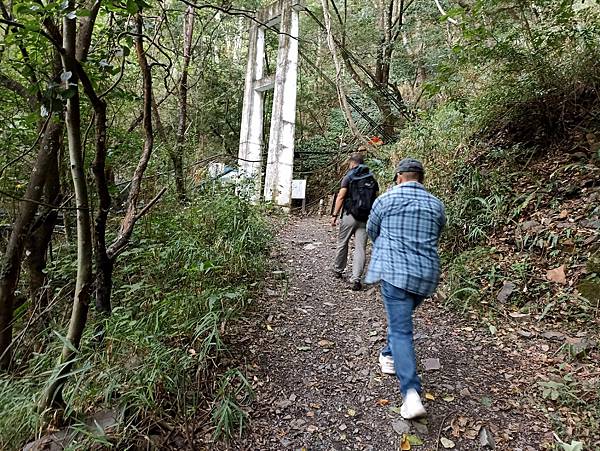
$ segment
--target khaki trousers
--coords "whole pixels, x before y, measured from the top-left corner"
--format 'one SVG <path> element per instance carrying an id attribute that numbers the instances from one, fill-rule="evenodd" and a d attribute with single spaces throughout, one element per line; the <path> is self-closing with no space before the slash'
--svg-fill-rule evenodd
<path id="1" fill-rule="evenodd" d="M 354 235 L 354 247 L 351 282 L 360 282 L 365 265 L 367 237 L 366 222 L 356 221 L 352 215 L 344 213 L 340 222 L 337 246 L 337 250 L 334 265 L 334 270 L 339 273 L 342 273 L 346 267 L 349 247 L 349 241 Z"/>

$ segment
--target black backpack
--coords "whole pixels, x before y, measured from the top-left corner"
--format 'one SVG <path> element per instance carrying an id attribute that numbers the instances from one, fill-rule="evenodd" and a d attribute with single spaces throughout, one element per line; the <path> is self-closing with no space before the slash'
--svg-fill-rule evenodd
<path id="1" fill-rule="evenodd" d="M 345 205 L 345 210 L 353 216 L 357 221 L 366 222 L 368 218 L 379 188 L 377 182 L 372 174 L 366 166 L 359 166 L 355 172 L 350 177 L 349 185 Z"/>

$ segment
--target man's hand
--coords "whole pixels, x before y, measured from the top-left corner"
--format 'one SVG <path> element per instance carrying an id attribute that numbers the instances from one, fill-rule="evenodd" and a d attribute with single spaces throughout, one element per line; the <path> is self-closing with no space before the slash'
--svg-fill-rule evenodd
<path id="1" fill-rule="evenodd" d="M 337 215 L 332 215 L 331 221 L 331 225 L 332 227 L 336 227 L 337 223 Z"/>

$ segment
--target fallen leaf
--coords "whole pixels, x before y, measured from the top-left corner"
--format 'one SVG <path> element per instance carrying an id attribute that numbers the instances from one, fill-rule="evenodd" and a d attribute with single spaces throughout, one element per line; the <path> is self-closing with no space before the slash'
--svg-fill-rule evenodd
<path id="1" fill-rule="evenodd" d="M 411 445 L 407 435 L 405 434 L 403 434 L 400 445 L 400 450 L 405 451 L 409 450 L 411 449 Z"/>
<path id="2" fill-rule="evenodd" d="M 378 399 L 376 403 L 381 406 L 385 406 L 389 404 L 391 402 L 387 399 Z"/>
<path id="3" fill-rule="evenodd" d="M 266 325 L 266 329 L 269 331 L 273 331 L 273 328 L 268 324 Z"/>
<path id="4" fill-rule="evenodd" d="M 546 276 L 547 280 L 555 282 L 561 284 L 566 284 L 565 266 L 561 265 L 560 267 L 554 269 L 548 270 Z"/>
<path id="5" fill-rule="evenodd" d="M 447 395 L 442 398 L 444 401 L 449 402 L 453 401 L 456 398 L 452 395 Z"/>
<path id="6" fill-rule="evenodd" d="M 491 398 L 487 397 L 482 397 L 480 400 L 481 404 L 488 408 L 492 406 L 493 402 Z"/>
<path id="7" fill-rule="evenodd" d="M 336 344 L 335 343 L 331 341 L 327 340 L 320 340 L 318 343 L 319 346 L 327 348 L 332 347 Z"/>
<path id="8" fill-rule="evenodd" d="M 543 337 L 550 340 L 560 340 L 565 338 L 565 334 L 561 333 L 562 332 L 551 331 L 547 331 L 543 333 L 542 332 L 542 337 Z"/>
<path id="9" fill-rule="evenodd" d="M 423 441 L 416 435 L 412 434 L 410 435 L 408 435 L 407 438 L 410 444 L 416 446 L 418 446 L 423 445 Z"/>
<path id="10" fill-rule="evenodd" d="M 497 331 L 497 330 L 496 326 L 490 324 L 489 326 L 489 330 L 491 335 L 496 335 Z"/>
<path id="11" fill-rule="evenodd" d="M 348 415 L 352 417 L 354 417 L 356 415 L 356 411 L 353 409 L 348 409 L 347 412 Z"/>
<path id="12" fill-rule="evenodd" d="M 530 338 L 534 336 L 534 333 L 533 333 L 529 331 L 522 330 L 518 330 L 517 333 L 521 336 L 525 338 Z"/>
<path id="13" fill-rule="evenodd" d="M 474 440 L 478 436 L 480 427 L 474 427 L 476 428 L 471 428 L 466 430 L 462 436 L 470 440 Z"/>
<path id="14" fill-rule="evenodd" d="M 447 437 L 441 437 L 440 442 L 444 448 L 449 449 L 453 448 L 455 447 L 455 443 L 451 440 L 446 438 Z"/>
<path id="15" fill-rule="evenodd" d="M 510 312 L 509 315 L 512 318 L 516 320 L 525 320 L 529 318 L 530 316 L 531 315 L 527 313 L 515 312 Z"/>
<path id="16" fill-rule="evenodd" d="M 435 400 L 435 396 L 432 394 L 428 392 L 425 393 L 425 398 L 429 400 Z"/>

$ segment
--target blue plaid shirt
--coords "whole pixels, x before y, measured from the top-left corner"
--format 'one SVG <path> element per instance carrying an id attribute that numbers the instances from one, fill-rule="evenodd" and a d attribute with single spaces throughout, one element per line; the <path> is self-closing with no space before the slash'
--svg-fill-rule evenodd
<path id="1" fill-rule="evenodd" d="M 367 226 L 368 235 L 374 243 L 371 260 L 366 278 L 366 283 L 375 283 L 382 280 L 407 291 L 427 298 L 434 293 L 439 281 L 440 267 L 437 247 L 440 235 L 446 221 L 442 202 L 426 191 L 422 184 L 415 182 L 406 182 L 393 188 L 376 199 L 371 211 Z"/>

